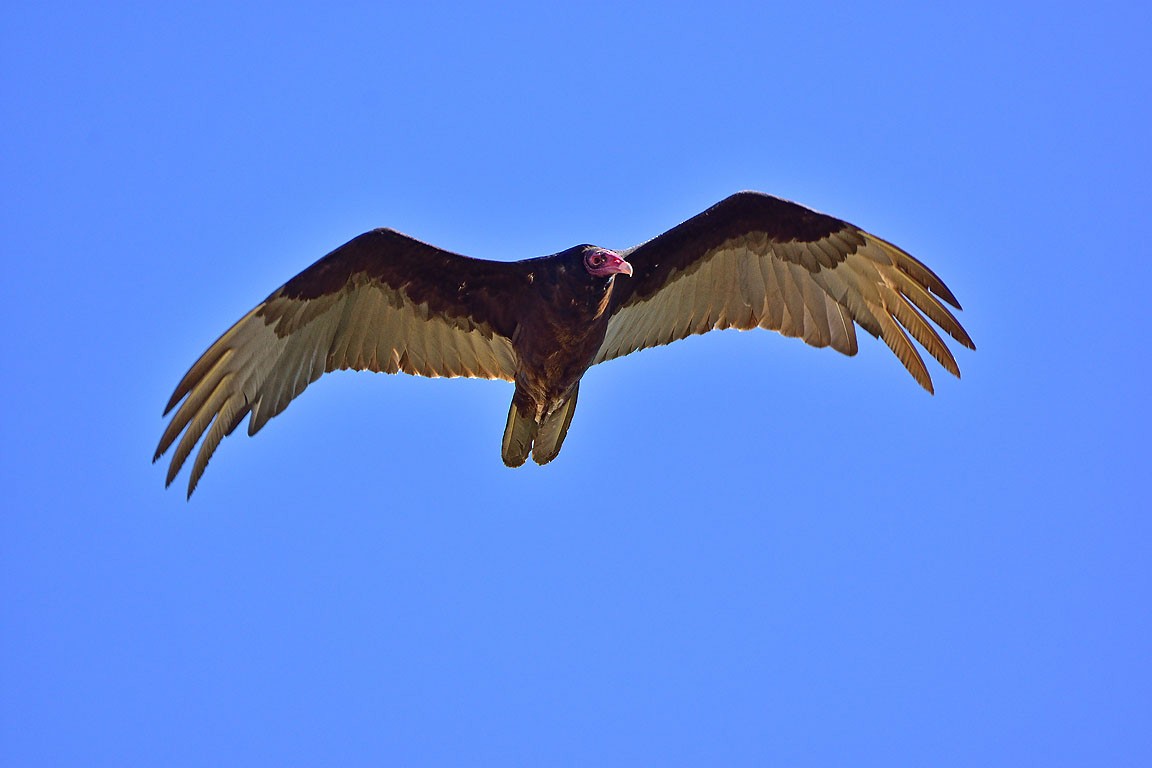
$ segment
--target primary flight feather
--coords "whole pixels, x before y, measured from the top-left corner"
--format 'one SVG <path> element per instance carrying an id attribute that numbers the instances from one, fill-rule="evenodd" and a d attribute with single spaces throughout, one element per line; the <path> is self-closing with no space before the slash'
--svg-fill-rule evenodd
<path id="1" fill-rule="evenodd" d="M 178 384 L 164 412 L 175 411 L 159 442 L 154 461 L 176 444 L 166 479 L 169 485 L 199 443 L 187 487 L 190 496 L 221 439 L 248 417 L 251 436 L 324 372 L 343 369 L 436 376 L 465 376 L 512 381 L 516 385 L 501 446 L 505 465 L 521 466 L 529 456 L 542 465 L 559 453 L 575 409 L 580 379 L 590 365 L 710 330 L 766 328 L 850 355 L 857 353 L 856 325 L 883 340 L 920 384 L 932 392 L 929 372 L 911 338 L 952 374 L 959 376 L 957 363 L 934 325 L 971 350 L 975 345 L 946 306 L 960 307 L 952 293 L 930 269 L 897 247 L 850 224 L 788 201 L 756 192 L 740 192 L 646 243 L 621 252 L 583 244 L 550 256 L 515 262 L 482 261 L 448 252 L 389 229 L 374 230 L 349 241 L 295 276 L 232 326 L 199 359 Z"/>

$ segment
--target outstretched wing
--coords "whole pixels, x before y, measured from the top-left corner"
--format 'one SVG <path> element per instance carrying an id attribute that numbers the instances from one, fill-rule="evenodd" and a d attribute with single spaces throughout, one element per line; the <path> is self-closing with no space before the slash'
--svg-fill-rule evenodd
<path id="1" fill-rule="evenodd" d="M 623 253 L 635 270 L 631 280 L 617 280 L 613 289 L 611 317 L 596 363 L 715 329 L 763 327 L 853 356 L 858 350 L 854 324 L 883 339 L 917 381 L 931 393 L 932 382 L 924 362 L 907 335 L 914 337 L 948 372 L 960 376 L 955 359 L 929 319 L 966 348 L 975 345 L 944 303 L 960 308 L 953 294 L 931 270 L 902 250 L 843 221 L 778 198 L 755 192 L 740 192 L 648 242 Z"/>
<path id="2" fill-rule="evenodd" d="M 180 382 L 167 405 L 165 415 L 177 408 L 159 443 L 154 462 L 179 438 L 167 475 L 169 485 L 202 437 L 187 488 L 190 496 L 220 440 L 250 414 L 248 431 L 251 436 L 323 373 L 342 368 L 446 377 L 460 376 L 513 380 L 516 360 L 510 340 L 515 324 L 513 310 L 521 284 L 517 264 L 478 260 L 450 253 L 384 228 L 361 235 L 319 260 L 281 287 L 224 333 L 198 360 Z"/>

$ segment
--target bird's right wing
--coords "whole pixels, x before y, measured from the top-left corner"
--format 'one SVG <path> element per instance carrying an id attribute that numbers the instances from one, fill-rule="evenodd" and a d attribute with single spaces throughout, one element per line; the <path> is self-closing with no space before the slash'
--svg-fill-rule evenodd
<path id="1" fill-rule="evenodd" d="M 815 347 L 829 346 L 850 356 L 857 352 L 856 324 L 884 341 L 921 385 L 932 392 L 931 378 L 908 333 L 948 371 L 960 376 L 954 357 L 929 320 L 962 345 L 974 349 L 973 341 L 944 304 L 960 307 L 953 294 L 929 268 L 899 248 L 852 225 L 785 200 L 754 192 L 740 192 L 650 241 L 624 253 L 635 272 L 631 279 L 616 282 L 612 296 L 612 316 L 596 363 L 715 329 L 760 327 L 803 339 Z"/>
<path id="2" fill-rule="evenodd" d="M 180 381 L 164 412 L 176 411 L 161 438 L 153 461 L 159 458 L 178 440 L 165 481 L 170 484 L 202 437 L 187 488 L 191 495 L 218 443 L 250 413 L 248 432 L 251 436 L 323 373 L 342 368 L 449 378 L 457 376 L 513 380 L 516 364 L 511 338 L 516 323 L 512 312 L 521 283 L 516 264 L 471 259 L 436 248 L 391 230 L 381 229 L 360 235 L 301 272 L 237 322 L 207 350 Z"/>

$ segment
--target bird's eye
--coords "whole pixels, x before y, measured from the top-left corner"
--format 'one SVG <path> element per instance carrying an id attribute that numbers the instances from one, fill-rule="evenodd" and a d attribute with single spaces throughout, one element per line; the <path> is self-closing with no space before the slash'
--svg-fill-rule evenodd
<path id="1" fill-rule="evenodd" d="M 590 263 L 594 266 L 600 266 L 604 263 L 605 259 L 603 252 L 596 252 L 591 255 L 590 259 Z"/>

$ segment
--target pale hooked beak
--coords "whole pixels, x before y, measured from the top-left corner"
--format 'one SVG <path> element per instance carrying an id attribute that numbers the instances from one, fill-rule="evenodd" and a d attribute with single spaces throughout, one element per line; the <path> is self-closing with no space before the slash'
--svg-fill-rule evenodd
<path id="1" fill-rule="evenodd" d="M 625 274 L 631 277 L 633 274 L 633 270 L 632 265 L 623 258 L 617 255 L 610 257 L 609 263 L 615 272 Z"/>

